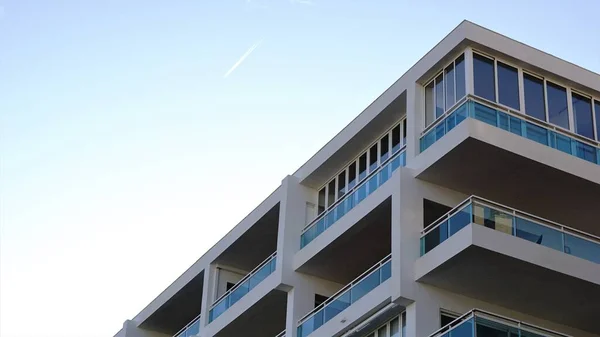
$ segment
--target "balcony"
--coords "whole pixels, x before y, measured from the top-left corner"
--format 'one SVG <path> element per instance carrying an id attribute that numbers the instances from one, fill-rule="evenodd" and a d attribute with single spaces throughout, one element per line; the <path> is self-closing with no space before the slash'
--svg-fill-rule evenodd
<path id="1" fill-rule="evenodd" d="M 421 238 L 421 256 L 432 250 L 460 230 L 471 223 L 483 226 L 571 255 L 596 263 L 600 265 L 600 238 L 590 234 L 577 230 L 495 203 L 488 201 L 478 197 L 472 196 L 449 213 L 426 228 Z"/>
<path id="2" fill-rule="evenodd" d="M 311 242 L 345 215 L 386 182 L 397 168 L 406 165 L 406 156 L 405 149 L 401 149 L 393 155 L 376 170 L 374 171 L 359 184 L 349 191 L 345 197 L 339 200 L 326 211 L 320 215 L 303 229 L 301 236 L 301 248 L 303 248 Z"/>
<path id="3" fill-rule="evenodd" d="M 476 309 L 475 309 L 458 318 L 446 326 L 435 332 L 429 337 L 493 337 L 500 336 L 515 337 L 519 336 L 524 337 L 569 337 L 571 336 L 510 318 Z"/>
<path id="4" fill-rule="evenodd" d="M 329 321 L 344 310 L 376 288 L 391 277 L 391 255 L 389 255 L 340 290 L 318 306 L 298 321 L 298 330 L 297 335 L 300 337 L 306 337 Z"/>
<path id="5" fill-rule="evenodd" d="M 173 336 L 176 337 L 190 337 L 198 335 L 200 332 L 201 324 L 200 319 L 200 315 L 198 315 L 198 316 L 184 327 L 178 332 Z"/>
<path id="6" fill-rule="evenodd" d="M 276 263 L 276 253 L 274 253 L 261 263 L 253 270 L 243 278 L 233 287 L 222 295 L 212 306 L 209 312 L 209 322 L 213 321 L 247 294 L 271 274 L 275 271 Z"/>
<path id="7" fill-rule="evenodd" d="M 421 257 L 415 262 L 415 279 L 420 282 L 495 304 L 565 325 L 578 327 L 596 334 L 600 333 L 596 312 L 600 312 L 600 302 L 588 300 L 592 298 L 600 298 L 600 238 L 595 236 L 516 209 L 477 197 L 470 197 L 422 231 L 421 240 Z"/>

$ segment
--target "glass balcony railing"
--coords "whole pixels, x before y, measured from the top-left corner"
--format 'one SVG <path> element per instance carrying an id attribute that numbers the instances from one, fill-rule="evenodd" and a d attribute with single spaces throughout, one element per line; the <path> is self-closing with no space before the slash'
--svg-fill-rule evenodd
<path id="1" fill-rule="evenodd" d="M 260 264 L 252 271 L 248 274 L 233 287 L 221 296 L 212 306 L 209 312 L 209 322 L 213 321 L 238 301 L 276 270 L 276 253 L 274 253 Z"/>
<path id="2" fill-rule="evenodd" d="M 361 202 L 387 181 L 398 167 L 402 166 L 406 166 L 406 154 L 404 149 L 401 149 L 380 165 L 379 169 L 374 171 L 359 184 L 348 192 L 345 197 L 340 199 L 326 211 L 321 214 L 306 227 L 304 229 L 301 235 L 301 247 L 302 249 Z"/>
<path id="3" fill-rule="evenodd" d="M 199 315 L 195 318 L 189 323 L 174 335 L 174 337 L 190 337 L 198 335 L 200 331 L 200 315 Z"/>
<path id="4" fill-rule="evenodd" d="M 540 327 L 520 321 L 495 314 L 477 309 L 473 310 L 461 316 L 452 322 L 432 334 L 428 337 L 496 337 L 500 336 L 509 337 L 571 337 L 568 335 L 564 334 Z"/>
<path id="5" fill-rule="evenodd" d="M 473 118 L 499 128 L 587 161 L 600 165 L 600 143 L 587 139 L 575 134 L 558 128 L 550 124 L 537 120 L 525 115 L 500 108 L 473 96 L 468 96 L 464 102 L 449 112 L 437 122 L 426 130 L 420 140 L 420 152 L 424 151 L 464 120 L 468 118 Z"/>
<path id="6" fill-rule="evenodd" d="M 429 226 L 425 228 L 421 237 L 421 255 L 426 254 L 460 230 L 471 223 L 480 225 L 548 247 L 593 262 L 600 264 L 600 238 L 590 234 L 552 222 L 548 220 L 495 203 L 475 196 L 471 196 L 455 208 Z"/>
<path id="7" fill-rule="evenodd" d="M 360 276 L 314 309 L 300 320 L 298 324 L 297 337 L 306 337 L 351 305 L 391 277 L 391 255 L 389 255 L 368 270 Z"/>

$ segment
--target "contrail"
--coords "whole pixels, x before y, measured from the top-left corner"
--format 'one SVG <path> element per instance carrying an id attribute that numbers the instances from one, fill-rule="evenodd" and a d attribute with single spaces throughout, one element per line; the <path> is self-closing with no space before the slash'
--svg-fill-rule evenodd
<path id="1" fill-rule="evenodd" d="M 240 58 L 225 74 L 222 78 L 227 78 L 246 58 L 261 44 L 263 40 L 261 39 L 249 48 Z"/>

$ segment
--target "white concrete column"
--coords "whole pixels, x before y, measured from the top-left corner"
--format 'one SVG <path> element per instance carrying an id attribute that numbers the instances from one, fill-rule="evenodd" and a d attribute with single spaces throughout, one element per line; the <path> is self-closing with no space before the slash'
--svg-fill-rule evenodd
<path id="1" fill-rule="evenodd" d="M 424 121 L 424 92 L 423 87 L 416 83 L 411 84 L 413 85 L 409 85 L 406 91 L 407 107 L 407 143 L 406 152 L 407 164 L 420 153 L 419 143 L 420 134 L 423 129 Z"/>
<path id="2" fill-rule="evenodd" d="M 311 291 L 310 280 L 300 275 L 296 281 L 296 286 L 288 292 L 287 304 L 286 327 L 286 337 L 297 337 L 297 321 L 314 308 L 314 291 Z"/>
<path id="3" fill-rule="evenodd" d="M 210 308 L 213 303 L 215 286 L 216 282 L 217 273 L 216 264 L 210 264 L 204 271 L 203 287 L 202 298 L 201 317 L 200 322 L 201 326 L 201 330 L 206 330 L 203 328 L 209 324 L 209 314 Z"/>
<path id="4" fill-rule="evenodd" d="M 440 311 L 439 307 L 436 303 L 426 296 L 420 296 L 417 301 L 414 302 L 406 307 L 406 337 L 426 337 L 435 331 L 440 328 Z"/>

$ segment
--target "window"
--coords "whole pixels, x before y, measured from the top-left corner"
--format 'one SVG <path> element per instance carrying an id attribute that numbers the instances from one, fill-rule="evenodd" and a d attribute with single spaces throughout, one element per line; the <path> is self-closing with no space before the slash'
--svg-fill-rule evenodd
<path id="1" fill-rule="evenodd" d="M 592 113 L 592 108 L 591 99 L 578 94 L 573 92 L 572 95 L 572 102 L 575 132 L 580 135 L 594 140 L 594 129 Z"/>
<path id="2" fill-rule="evenodd" d="M 598 141 L 600 141 L 600 101 L 596 101 L 595 99 L 594 104 L 595 115 L 596 125 L 596 136 Z"/>
<path id="3" fill-rule="evenodd" d="M 455 79 L 454 64 L 450 64 L 445 70 L 445 82 L 446 86 L 445 99 L 445 110 L 450 109 L 454 105 L 455 101 Z"/>
<path id="4" fill-rule="evenodd" d="M 399 318 L 396 318 L 392 320 L 390 324 L 390 337 L 400 337 L 400 329 L 399 324 L 400 326 Z"/>
<path id="5" fill-rule="evenodd" d="M 400 137 L 401 139 L 400 130 L 400 124 L 392 129 L 392 153 L 394 153 L 399 150 L 401 146 L 400 143 Z"/>
<path id="6" fill-rule="evenodd" d="M 474 94 L 481 97 L 495 102 L 495 80 L 494 61 L 491 59 L 478 54 L 473 54 Z"/>
<path id="7" fill-rule="evenodd" d="M 440 74 L 435 80 L 435 107 L 436 105 L 435 114 L 435 118 L 438 118 L 443 115 L 444 111 L 445 111 L 444 106 L 444 85 L 443 74 Z"/>
<path id="8" fill-rule="evenodd" d="M 404 119 L 402 122 L 402 145 L 406 145 L 407 131 L 407 119 Z"/>
<path id="9" fill-rule="evenodd" d="M 380 156 L 380 162 L 382 163 L 388 158 L 389 154 L 389 135 L 386 135 L 381 139 L 380 144 L 381 153 Z"/>
<path id="10" fill-rule="evenodd" d="M 545 113 L 545 98 L 543 84 L 543 80 L 531 75 L 527 74 L 523 74 L 524 82 L 525 108 L 525 113 L 530 116 L 544 121 L 546 120 Z"/>
<path id="11" fill-rule="evenodd" d="M 326 188 L 324 187 L 319 191 L 318 198 L 318 214 L 320 214 L 325 211 L 326 206 L 325 202 L 326 194 Z"/>
<path id="12" fill-rule="evenodd" d="M 520 110 L 519 90 L 518 71 L 516 68 L 507 65 L 500 62 L 497 62 L 498 89 L 499 103 L 503 104 L 516 110 Z"/>
<path id="13" fill-rule="evenodd" d="M 350 190 L 355 186 L 356 182 L 356 162 L 354 162 L 349 166 L 348 171 L 348 176 L 349 174 L 348 181 L 348 188 L 346 189 Z"/>
<path id="14" fill-rule="evenodd" d="M 434 95 L 434 81 L 431 81 L 425 88 L 425 120 L 426 126 L 430 125 L 435 119 Z"/>
<path id="15" fill-rule="evenodd" d="M 327 191 L 328 189 L 327 207 L 330 207 L 335 201 L 335 179 L 333 179 L 328 185 Z"/>
<path id="16" fill-rule="evenodd" d="M 328 299 L 328 297 L 319 294 L 315 294 L 314 299 L 314 305 L 315 309 L 317 307 Z"/>
<path id="17" fill-rule="evenodd" d="M 375 144 L 370 148 L 369 153 L 369 171 L 370 173 L 374 171 L 377 168 L 378 164 L 378 153 L 377 144 Z"/>
<path id="18" fill-rule="evenodd" d="M 339 174 L 337 179 L 338 179 L 337 185 L 338 187 L 338 199 L 342 197 L 343 197 L 346 191 L 345 186 L 346 188 L 346 169 Z"/>
<path id="19" fill-rule="evenodd" d="M 401 316 L 402 325 L 401 328 L 401 336 L 404 337 L 406 336 L 406 312 L 403 312 Z"/>
<path id="20" fill-rule="evenodd" d="M 405 328 L 406 324 L 405 319 L 406 319 L 405 312 L 401 316 L 397 316 L 381 326 L 377 327 L 374 331 L 367 335 L 367 337 L 397 337 L 406 336 Z"/>
<path id="21" fill-rule="evenodd" d="M 359 181 L 361 181 L 366 177 L 367 173 L 367 153 L 365 153 L 359 157 Z"/>
<path id="22" fill-rule="evenodd" d="M 547 81 L 546 89 L 547 93 L 548 109 L 548 121 L 553 124 L 564 128 L 569 130 L 569 125 L 568 106 L 566 90 L 565 88 Z"/>
<path id="23" fill-rule="evenodd" d="M 235 286 L 235 283 L 230 282 L 226 282 L 226 291 L 228 291 Z"/>
<path id="24" fill-rule="evenodd" d="M 456 59 L 455 64 L 455 80 L 456 86 L 455 90 L 456 102 L 466 95 L 465 67 L 464 56 L 462 55 Z"/>
<path id="25" fill-rule="evenodd" d="M 449 324 L 457 318 L 460 316 L 452 314 L 445 312 L 441 312 L 440 319 L 440 327 L 443 327 Z"/>

